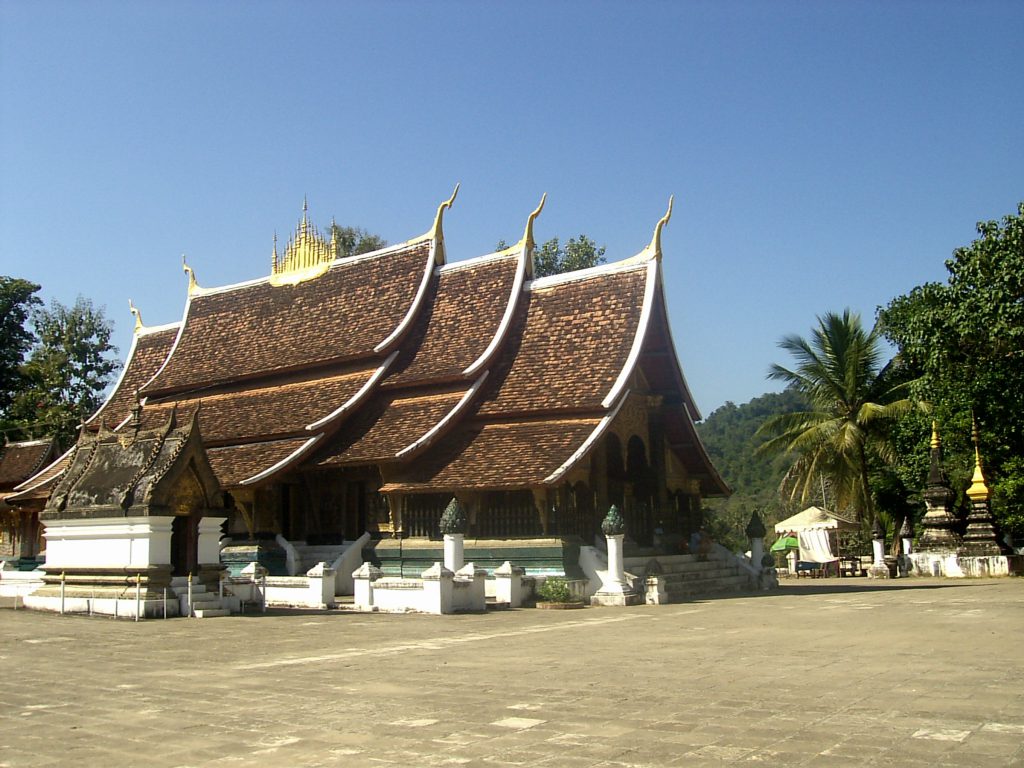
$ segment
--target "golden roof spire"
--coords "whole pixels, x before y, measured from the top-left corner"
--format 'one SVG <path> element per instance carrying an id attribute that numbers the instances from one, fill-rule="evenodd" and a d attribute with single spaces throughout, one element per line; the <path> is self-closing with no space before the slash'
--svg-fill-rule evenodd
<path id="1" fill-rule="evenodd" d="M 272 274 L 277 273 L 279 259 L 277 246 L 278 242 L 277 234 L 275 229 L 273 236 L 272 266 Z"/>
<path id="2" fill-rule="evenodd" d="M 983 502 L 989 500 L 989 490 L 986 484 L 981 465 L 979 442 L 979 433 L 976 419 L 972 414 L 972 438 L 975 449 L 975 466 L 971 485 L 966 492 L 969 498 L 974 502 Z"/>
<path id="3" fill-rule="evenodd" d="M 182 254 L 182 260 L 183 270 L 188 276 L 188 294 L 192 295 L 198 291 L 199 287 L 193 270 L 187 263 L 185 254 Z"/>
<path id="4" fill-rule="evenodd" d="M 933 449 L 941 447 L 941 441 L 938 430 L 937 421 L 933 419 L 932 426 L 932 433 L 930 447 Z"/>
<path id="5" fill-rule="evenodd" d="M 428 237 L 436 242 L 435 249 L 435 262 L 440 265 L 445 263 L 446 257 L 443 238 L 443 217 L 444 213 L 447 209 L 451 208 L 457 196 L 461 184 L 457 182 L 451 196 L 446 200 L 440 203 L 437 210 L 434 223 Z"/>
<path id="6" fill-rule="evenodd" d="M 291 285 L 317 277 L 327 271 L 337 254 L 337 244 L 332 232 L 332 243 L 328 243 L 315 226 L 310 223 L 308 215 L 308 201 L 304 195 L 302 218 L 293 238 L 287 243 L 284 255 L 279 257 L 277 253 L 275 233 L 275 245 L 270 282 L 274 285 Z"/>
<path id="7" fill-rule="evenodd" d="M 137 332 L 143 328 L 143 325 L 140 311 L 135 307 L 131 298 L 128 301 L 130 311 L 134 317 L 135 322 L 134 331 Z"/>
<path id="8" fill-rule="evenodd" d="M 526 278 L 533 278 L 533 257 L 536 244 L 535 242 L 533 230 L 535 220 L 541 214 L 546 202 L 546 192 L 545 192 L 536 208 L 529 216 L 525 228 L 523 237 L 513 249 L 524 249 L 526 258 Z"/>
<path id="9" fill-rule="evenodd" d="M 674 195 L 670 195 L 667 211 L 661 219 L 657 223 L 650 243 L 642 253 L 647 258 L 655 258 L 660 260 L 662 256 L 661 243 L 661 234 L 664 227 L 670 220 L 673 208 L 674 199 Z"/>

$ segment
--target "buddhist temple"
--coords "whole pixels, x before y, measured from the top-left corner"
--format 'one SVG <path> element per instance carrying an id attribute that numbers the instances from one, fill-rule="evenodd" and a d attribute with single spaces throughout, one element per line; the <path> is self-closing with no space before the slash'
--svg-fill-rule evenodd
<path id="1" fill-rule="evenodd" d="M 25 482 L 56 459 L 58 450 L 56 443 L 51 437 L 29 441 L 7 442 L 0 447 L 0 558 L 8 560 L 19 567 L 34 567 L 41 545 L 41 533 L 38 516 L 46 497 L 42 495 L 17 506 L 8 503 L 7 498 L 18 495 L 18 490 Z"/>
<path id="2" fill-rule="evenodd" d="M 41 518 L 55 527 L 74 516 L 74 500 L 104 496 L 102 487 L 82 489 L 82 477 L 104 483 L 90 456 L 134 464 L 137 474 L 154 465 L 160 435 L 176 434 L 189 451 L 207 500 L 185 511 L 140 512 L 112 503 L 105 517 L 216 513 L 226 539 L 238 543 L 289 541 L 331 543 L 371 534 L 366 556 L 401 574 L 405 562 L 429 563 L 438 544 L 440 515 L 454 496 L 468 511 L 467 549 L 485 547 L 496 564 L 517 547 L 557 562 L 581 542 L 592 544 L 610 504 L 622 511 L 628 546 L 672 551 L 701 524 L 701 499 L 730 493 L 702 447 L 693 423 L 700 418 L 673 346 L 662 274 L 661 232 L 671 216 L 671 203 L 646 246 L 622 260 L 567 274 L 535 278 L 533 273 L 534 223 L 544 204 L 528 215 L 522 239 L 511 248 L 459 261 L 448 261 L 442 225 L 456 194 L 441 204 L 426 234 L 373 252 L 347 257 L 310 222 L 307 210 L 282 251 L 274 237 L 269 275 L 232 286 L 206 288 L 186 263 L 187 293 L 180 322 L 147 328 L 137 310 L 133 343 L 119 381 L 103 406 L 84 424 L 80 445 L 37 477 L 34 487 L 53 493 Z M 173 528 L 170 545 L 178 571 L 201 562 L 181 549 L 198 545 Z M 168 494 L 182 481 L 171 478 Z"/>

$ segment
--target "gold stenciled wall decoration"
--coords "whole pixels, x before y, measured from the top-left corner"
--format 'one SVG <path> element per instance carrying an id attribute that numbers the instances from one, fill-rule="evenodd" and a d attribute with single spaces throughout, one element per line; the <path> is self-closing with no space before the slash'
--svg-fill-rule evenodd
<path id="1" fill-rule="evenodd" d="M 272 260 L 272 270 L 270 281 L 272 285 L 292 285 L 317 277 L 326 272 L 332 262 L 337 258 L 338 246 L 332 225 L 332 237 L 329 243 L 308 220 L 308 204 L 304 199 L 302 220 L 287 244 L 283 257 L 278 257 L 277 238 L 275 233 Z"/>

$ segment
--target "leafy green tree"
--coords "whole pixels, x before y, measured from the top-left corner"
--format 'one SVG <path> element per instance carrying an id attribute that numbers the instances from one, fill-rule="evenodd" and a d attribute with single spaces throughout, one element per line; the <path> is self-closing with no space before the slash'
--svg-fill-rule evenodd
<path id="1" fill-rule="evenodd" d="M 792 354 L 797 363 L 793 370 L 774 363 L 768 377 L 783 382 L 806 397 L 810 409 L 771 417 L 757 432 L 768 439 L 758 450 L 767 453 L 785 453 L 795 459 L 784 480 L 791 497 L 804 500 L 813 495 L 825 479 L 836 511 L 852 510 L 860 520 L 873 521 L 875 512 L 869 477 L 872 466 L 894 461 L 894 450 L 886 428 L 895 418 L 911 410 L 910 400 L 898 397 L 906 390 L 906 383 L 892 384 L 883 373 L 879 330 L 864 331 L 859 315 L 846 310 L 842 314 L 830 313 L 820 316 L 809 340 L 793 334 L 784 338 L 778 346 Z"/>
<path id="2" fill-rule="evenodd" d="M 713 463 L 734 493 L 728 499 L 710 499 L 705 502 L 705 524 L 712 537 L 731 549 L 746 549 L 748 545 L 744 531 L 753 510 L 758 510 L 769 532 L 768 543 L 774 541 L 774 524 L 798 511 L 797 504 L 779 494 L 779 486 L 789 466 L 788 458 L 782 454 L 766 455 L 757 450 L 766 439 L 756 433 L 768 418 L 782 414 L 807 410 L 807 401 L 798 391 L 787 389 L 780 393 L 768 393 L 738 406 L 730 401 L 714 411 L 696 427 Z"/>
<path id="3" fill-rule="evenodd" d="M 48 308 L 34 310 L 32 321 L 39 342 L 22 368 L 27 384 L 17 397 L 12 410 L 27 436 L 54 435 L 64 445 L 73 441 L 79 423 L 100 406 L 103 393 L 120 364 L 113 356 L 117 350 L 110 343 L 112 328 L 102 309 L 94 307 L 89 300 L 79 297 L 71 308 L 53 300 Z"/>
<path id="4" fill-rule="evenodd" d="M 597 247 L 596 242 L 582 233 L 576 238 L 571 238 L 562 246 L 558 237 L 552 238 L 534 249 L 534 277 L 541 277 L 589 268 L 605 263 L 605 246 Z M 508 247 L 506 241 L 500 240 L 494 249 L 498 252 Z"/>
<path id="5" fill-rule="evenodd" d="M 335 238 L 338 245 L 338 257 L 340 258 L 367 253 L 386 247 L 387 243 L 383 238 L 358 227 L 341 226 L 333 222 L 326 233 L 328 239 Z"/>
<path id="6" fill-rule="evenodd" d="M 26 280 L 0 275 L 0 428 L 7 428 L 8 412 L 18 391 L 23 387 L 24 381 L 21 366 L 35 339 L 28 322 L 33 308 L 42 303 L 35 294 L 41 287 Z"/>
<path id="7" fill-rule="evenodd" d="M 1015 215 L 1007 215 L 1001 222 L 988 221 L 977 224 L 978 238 L 968 246 L 956 249 L 946 265 L 949 275 L 946 283 L 927 283 L 892 301 L 879 312 L 879 324 L 886 337 L 899 349 L 899 358 L 918 378 L 913 389 L 915 396 L 928 403 L 942 434 L 951 481 L 957 491 L 965 488 L 975 459 L 970 439 L 972 410 L 978 418 L 984 467 L 993 495 L 992 508 L 1003 529 L 1024 537 L 1024 391 L 1024 201 Z M 925 467 L 904 466 L 901 471 L 923 484 Z"/>

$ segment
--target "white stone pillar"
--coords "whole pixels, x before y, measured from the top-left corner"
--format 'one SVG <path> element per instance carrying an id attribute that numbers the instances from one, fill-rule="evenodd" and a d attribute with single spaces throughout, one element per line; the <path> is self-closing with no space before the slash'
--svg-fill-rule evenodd
<path id="1" fill-rule="evenodd" d="M 884 566 L 884 539 L 872 539 L 873 563 L 876 566 Z"/>
<path id="2" fill-rule="evenodd" d="M 509 561 L 505 561 L 499 568 L 494 571 L 495 581 L 495 597 L 497 603 L 506 603 L 513 608 L 521 607 L 523 600 L 523 590 L 522 583 L 525 569 L 512 565 Z"/>
<path id="3" fill-rule="evenodd" d="M 447 614 L 452 613 L 452 597 L 454 572 L 444 567 L 441 563 L 435 562 L 431 568 L 422 573 L 424 600 L 423 610 L 430 613 L 441 614 Z"/>
<path id="4" fill-rule="evenodd" d="M 797 550 L 790 549 L 786 555 L 790 576 L 796 577 L 797 573 L 798 555 Z"/>
<path id="5" fill-rule="evenodd" d="M 361 566 L 352 573 L 354 588 L 354 603 L 357 609 L 367 611 L 374 610 L 373 582 L 382 577 L 382 571 L 369 562 L 363 562 Z"/>
<path id="6" fill-rule="evenodd" d="M 305 573 L 308 579 L 309 599 L 311 604 L 324 608 L 332 608 L 335 604 L 335 594 L 334 584 L 335 572 L 327 563 L 322 561 Z"/>
<path id="7" fill-rule="evenodd" d="M 443 537 L 444 545 L 444 567 L 454 572 L 461 570 L 465 566 L 464 557 L 464 533 L 445 533 Z"/>
<path id="8" fill-rule="evenodd" d="M 624 583 L 625 577 L 623 558 L 623 550 L 624 534 L 606 535 L 608 560 L 608 570 L 609 582 L 614 582 L 620 584 Z"/>

